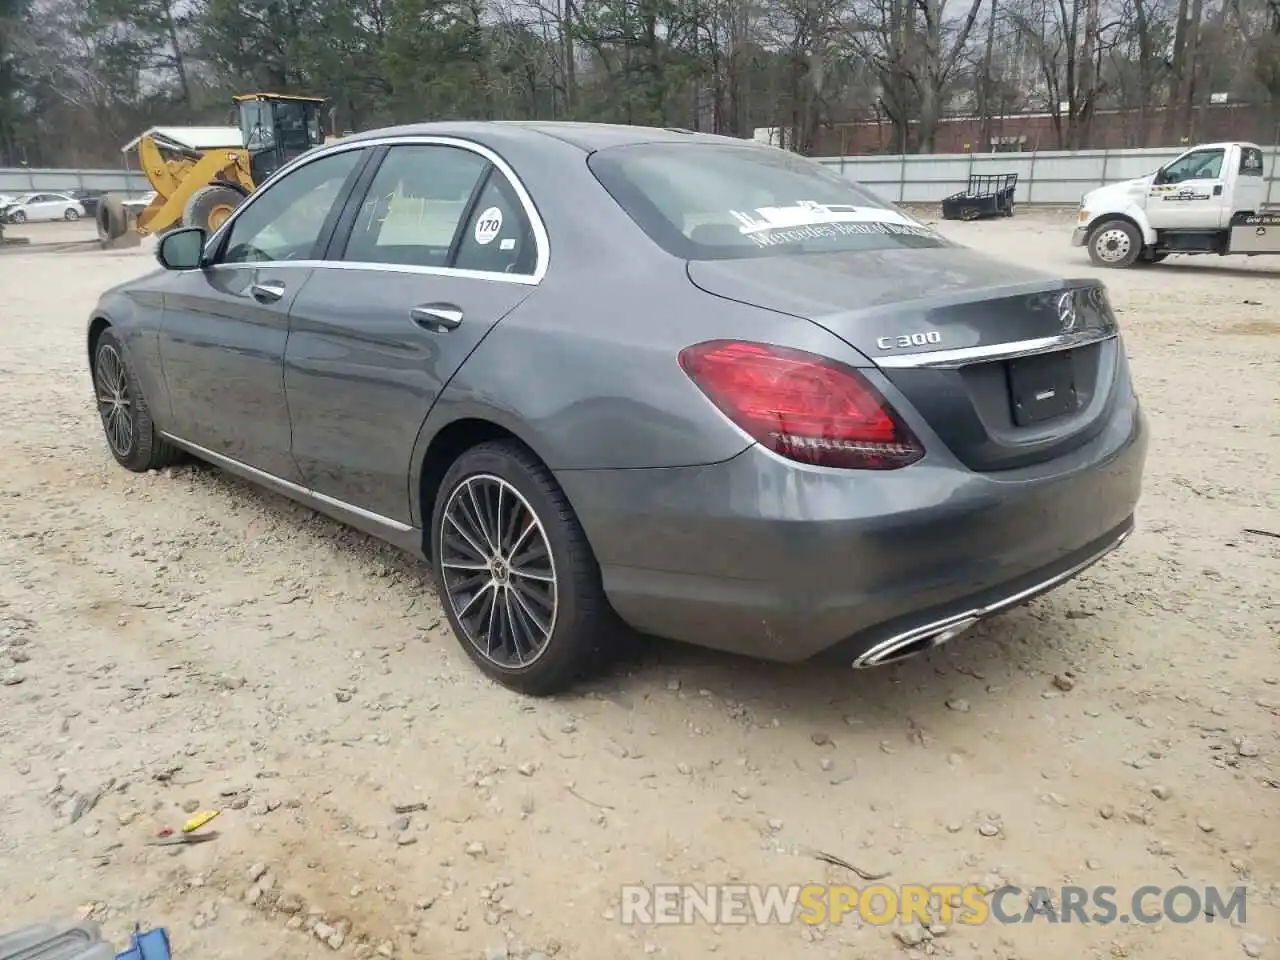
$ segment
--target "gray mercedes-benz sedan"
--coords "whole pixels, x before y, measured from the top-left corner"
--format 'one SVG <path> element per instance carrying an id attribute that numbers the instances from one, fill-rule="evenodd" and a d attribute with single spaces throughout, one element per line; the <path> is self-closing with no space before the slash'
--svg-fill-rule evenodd
<path id="1" fill-rule="evenodd" d="M 107 443 L 120 465 L 143 472 L 190 453 L 391 542 L 430 561 L 445 610 L 463 648 L 490 677 L 532 695 L 561 691 L 616 646 L 622 628 L 785 662 L 828 654 L 853 667 L 878 666 L 927 649 L 1078 574 L 1131 533 L 1148 441 L 1114 314 L 1100 282 L 1053 277 L 988 259 L 960 246 L 820 164 L 768 146 L 679 130 L 568 123 L 438 123 L 386 129 L 347 138 L 304 154 L 266 182 L 211 236 L 194 227 L 170 231 L 156 245 L 162 270 L 104 293 L 90 320 L 86 345 Z"/>

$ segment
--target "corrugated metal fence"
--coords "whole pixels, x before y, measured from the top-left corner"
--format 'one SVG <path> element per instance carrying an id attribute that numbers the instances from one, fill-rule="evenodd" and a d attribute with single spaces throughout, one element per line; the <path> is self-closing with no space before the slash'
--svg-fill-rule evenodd
<path id="1" fill-rule="evenodd" d="M 1015 198 L 1018 203 L 1077 203 L 1084 192 L 1100 185 L 1145 175 L 1184 151 L 1177 148 L 1131 150 L 1047 151 L 1022 153 L 834 157 L 819 159 L 893 202 L 936 202 L 965 188 L 970 174 L 1019 174 Z M 0 168 L 0 193 L 86 189 L 109 190 L 141 195 L 150 189 L 141 173 L 110 170 Z M 1276 185 L 1280 147 L 1263 147 L 1266 176 L 1268 180 L 1268 203 L 1280 203 L 1280 186 Z"/>
<path id="2" fill-rule="evenodd" d="M 1016 203 L 1077 204 L 1084 193 L 1103 184 L 1144 176 L 1185 151 L 1180 148 L 1161 149 L 1064 151 L 982 154 L 948 154 L 819 158 L 822 163 L 837 169 L 889 201 L 931 203 L 964 189 L 970 175 L 1017 173 Z M 1280 203 L 1280 186 L 1276 185 L 1280 147 L 1264 147 L 1264 173 L 1268 181 L 1268 203 Z"/>
<path id="3" fill-rule="evenodd" d="M 120 170 L 0 168 L 0 194 L 17 194 L 45 190 L 62 192 L 80 190 L 102 190 L 137 196 L 150 192 L 151 188 L 142 173 Z"/>

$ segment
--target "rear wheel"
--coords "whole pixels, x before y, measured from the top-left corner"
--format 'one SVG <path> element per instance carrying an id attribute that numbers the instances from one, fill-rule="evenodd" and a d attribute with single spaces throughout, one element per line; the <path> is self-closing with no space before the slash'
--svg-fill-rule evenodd
<path id="1" fill-rule="evenodd" d="M 64 218 L 67 221 L 77 221 L 80 217 L 78 211 L 73 208 L 69 208 L 65 211 Z"/>
<path id="2" fill-rule="evenodd" d="M 597 562 L 571 506 L 549 470 L 524 445 L 506 440 L 484 443 L 463 453 L 445 475 L 433 510 L 431 554 L 440 599 L 462 648 L 484 673 L 510 689 L 539 697 L 562 692 L 591 668 L 598 666 L 616 624 L 604 594 Z"/>
<path id="3" fill-rule="evenodd" d="M 191 195 L 184 206 L 183 215 L 183 225 L 200 227 L 211 233 L 221 227 L 243 200 L 243 195 L 229 187 L 217 184 L 213 184 L 201 188 Z"/>
<path id="4" fill-rule="evenodd" d="M 92 374 L 98 409 L 109 447 L 117 462 L 129 470 L 140 473 L 165 466 L 177 459 L 177 450 L 159 436 L 139 384 L 126 359 L 122 344 L 112 329 L 108 328 L 100 334 L 95 346 Z"/>
<path id="5" fill-rule="evenodd" d="M 1133 224 L 1123 220 L 1112 220 L 1099 225 L 1090 236 L 1088 247 L 1091 259 L 1095 265 L 1110 267 L 1128 267 L 1137 260 L 1142 250 L 1143 242 L 1140 232 Z"/>

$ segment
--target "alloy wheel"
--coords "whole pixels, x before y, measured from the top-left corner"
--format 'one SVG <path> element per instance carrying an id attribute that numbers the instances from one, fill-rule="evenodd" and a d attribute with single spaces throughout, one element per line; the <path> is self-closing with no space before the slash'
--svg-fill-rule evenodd
<path id="1" fill-rule="evenodd" d="M 544 527 L 526 498 L 508 481 L 490 474 L 475 474 L 459 483 L 446 502 L 440 521 L 440 561 L 442 578 L 451 608 L 468 641 L 487 661 L 506 669 L 526 668 L 541 657 L 555 628 L 558 605 L 558 586 L 554 560 Z"/>
<path id="2" fill-rule="evenodd" d="M 127 457 L 132 450 L 134 429 L 134 410 L 124 363 L 114 346 L 105 343 L 98 350 L 94 373 L 95 389 L 99 410 L 108 440 L 114 452 L 121 457 Z"/>

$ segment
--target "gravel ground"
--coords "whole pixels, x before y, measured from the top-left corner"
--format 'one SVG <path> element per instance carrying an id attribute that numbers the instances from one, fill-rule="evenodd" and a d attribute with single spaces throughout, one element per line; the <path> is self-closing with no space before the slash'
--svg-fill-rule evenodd
<path id="1" fill-rule="evenodd" d="M 1177 258 L 1153 269 L 1097 272 L 1068 242 L 1070 215 L 1028 212 L 1001 222 L 940 225 L 960 242 L 1055 271 L 1106 277 L 1120 316 L 1154 437 L 1137 533 L 1123 549 L 1069 585 L 924 658 L 872 673 L 770 665 L 658 643 L 572 697 L 531 703 L 482 680 L 455 645 L 422 567 L 350 530 L 205 467 L 135 477 L 112 463 L 94 413 L 82 339 L 86 314 L 103 288 L 152 268 L 148 245 L 126 252 L 29 252 L 0 254 L 0 383 L 7 447 L 0 464 L 0 882 L 7 923 L 92 915 L 118 944 L 135 921 L 169 926 L 178 957 L 319 956 L 537 957 L 613 960 L 628 956 L 873 958 L 1280 957 L 1280 786 L 1279 539 L 1249 530 L 1280 532 L 1280 272 L 1265 260 Z M 616 917 L 623 883 L 861 881 L 808 855 L 816 847 L 897 883 L 1110 884 L 1121 907 L 1139 885 L 1248 885 L 1247 921 L 1108 925 L 873 926 L 624 926 Z M 158 830 L 203 809 L 220 809 L 217 840 L 183 849 L 148 846 Z M 61 243 L 87 235 L 84 225 L 27 227 L 35 239 Z"/>

